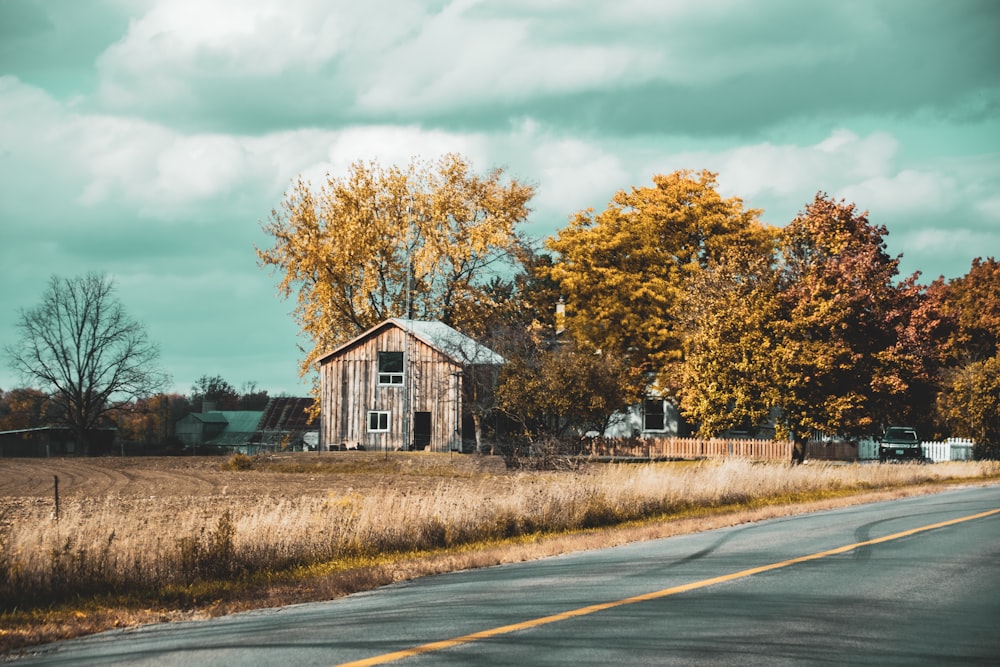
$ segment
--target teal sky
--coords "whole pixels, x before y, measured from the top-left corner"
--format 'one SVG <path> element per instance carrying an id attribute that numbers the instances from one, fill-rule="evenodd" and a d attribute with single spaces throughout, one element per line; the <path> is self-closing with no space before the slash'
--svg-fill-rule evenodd
<path id="1" fill-rule="evenodd" d="M 902 255 L 903 273 L 922 272 L 924 280 L 964 275 L 975 257 L 1000 256 L 1000 4 L 994 0 L 785 0 L 672 2 L 660 0 L 585 1 L 243 0 L 0 0 L 0 343 L 12 342 L 19 308 L 36 305 L 51 275 L 113 274 L 122 301 L 159 344 L 175 390 L 186 393 L 200 375 L 220 375 L 237 387 L 250 380 L 272 393 L 305 394 L 308 386 L 297 377 L 301 341 L 287 303 L 276 296 L 277 277 L 258 267 L 253 246 L 267 243 L 260 226 L 299 174 L 315 183 L 359 160 L 399 163 L 458 150 L 483 171 L 496 165 L 538 186 L 530 223 L 523 230 L 539 239 L 553 234 L 580 208 L 602 208 L 616 190 L 649 184 L 653 175 L 683 168 L 716 171 L 723 195 L 740 197 L 772 224 L 785 225 L 819 190 L 855 203 L 888 229 L 889 252 Z M 0 389 L 21 385 L 5 365 L 0 368 Z"/>

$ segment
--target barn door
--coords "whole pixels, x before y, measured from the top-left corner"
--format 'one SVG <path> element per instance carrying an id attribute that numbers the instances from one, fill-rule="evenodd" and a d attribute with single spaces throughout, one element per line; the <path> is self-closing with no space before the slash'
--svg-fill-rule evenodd
<path id="1" fill-rule="evenodd" d="M 414 412 L 413 423 L 413 449 L 422 451 L 426 447 L 430 445 L 431 439 L 431 412 Z"/>

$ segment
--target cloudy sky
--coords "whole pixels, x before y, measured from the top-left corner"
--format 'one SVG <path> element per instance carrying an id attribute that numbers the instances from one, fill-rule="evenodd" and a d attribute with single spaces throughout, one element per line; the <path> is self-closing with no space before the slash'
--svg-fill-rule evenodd
<path id="1" fill-rule="evenodd" d="M 458 150 L 482 170 L 496 165 L 538 186 L 528 233 L 539 238 L 554 234 L 575 210 L 603 207 L 615 191 L 649 183 L 652 175 L 684 168 L 716 171 L 723 194 L 740 196 L 771 224 L 784 225 L 820 190 L 856 203 L 887 229 L 890 252 L 903 255 L 903 272 L 921 271 L 926 279 L 963 276 L 975 256 L 1000 256 L 1000 4 L 992 0 L 784 0 L 679 2 L 660 0 L 436 0 L 0 0 L 0 343 L 12 343 L 18 310 L 37 303 L 49 277 L 101 272 L 115 276 L 123 304 L 158 344 L 175 389 L 185 393 L 201 375 L 221 375 L 236 387 L 251 380 L 271 393 L 303 394 L 297 327 L 274 290 L 278 278 L 258 266 L 253 246 L 268 243 L 260 227 L 297 175 L 317 182 L 360 159 L 392 164 Z M 0 369 L 0 389 L 20 385 L 5 364 Z"/>

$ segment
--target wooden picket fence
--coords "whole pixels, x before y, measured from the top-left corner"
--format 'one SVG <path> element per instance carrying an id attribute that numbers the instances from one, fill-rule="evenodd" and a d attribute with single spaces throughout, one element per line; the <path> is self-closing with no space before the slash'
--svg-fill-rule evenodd
<path id="1" fill-rule="evenodd" d="M 792 441 L 780 441 L 741 439 L 663 437 L 659 438 L 595 438 L 576 448 L 570 454 L 607 458 L 667 459 L 738 458 L 773 461 L 791 461 L 793 446 Z M 863 439 L 858 442 L 810 440 L 807 445 L 806 459 L 825 461 L 862 461 L 878 459 L 878 443 L 870 439 Z M 974 441 L 949 437 L 945 442 L 922 442 L 924 456 L 935 462 L 972 459 Z"/>
<path id="2" fill-rule="evenodd" d="M 791 441 L 778 441 L 747 439 L 711 439 L 672 437 L 634 439 L 596 438 L 589 442 L 580 453 L 598 457 L 618 457 L 660 459 L 742 458 L 757 460 L 772 460 L 787 461 L 791 460 L 793 445 Z"/>

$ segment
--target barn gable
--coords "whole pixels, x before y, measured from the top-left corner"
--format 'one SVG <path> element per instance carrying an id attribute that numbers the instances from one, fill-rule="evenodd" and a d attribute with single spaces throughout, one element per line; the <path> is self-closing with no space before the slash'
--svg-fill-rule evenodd
<path id="1" fill-rule="evenodd" d="M 500 365 L 506 362 L 503 357 L 480 343 L 439 321 L 428 321 L 390 318 L 322 356 L 319 360 L 321 366 L 330 359 L 344 354 L 353 347 L 381 334 L 385 330 L 391 327 L 400 329 L 446 356 L 459 365 Z"/>
<path id="2" fill-rule="evenodd" d="M 502 356 L 442 323 L 390 318 L 320 358 L 321 411 L 320 449 L 361 448 L 378 450 L 417 449 L 448 451 L 461 448 L 464 386 L 463 377 L 465 370 L 473 366 L 495 366 L 504 363 Z"/>

